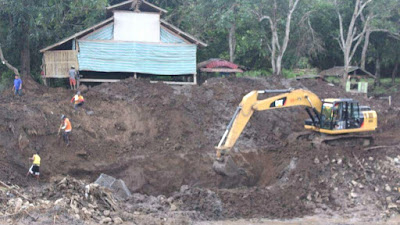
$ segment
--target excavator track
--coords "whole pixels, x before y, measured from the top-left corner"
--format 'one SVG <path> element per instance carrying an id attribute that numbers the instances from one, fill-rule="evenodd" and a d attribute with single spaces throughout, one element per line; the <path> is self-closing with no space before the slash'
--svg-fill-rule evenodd
<path id="1" fill-rule="evenodd" d="M 326 146 L 341 147 L 367 147 L 373 145 L 373 137 L 370 135 L 351 135 L 347 134 L 343 135 L 329 136 L 323 134 L 312 132 L 306 131 L 304 132 L 300 132 L 292 133 L 287 139 L 289 143 L 294 143 L 295 141 L 302 140 L 309 141 L 315 147 L 319 149 Z"/>
<path id="2" fill-rule="evenodd" d="M 313 146 L 318 147 L 316 148 L 321 148 L 325 145 L 336 147 L 367 147 L 372 145 L 373 143 L 373 137 L 369 135 L 341 135 L 339 136 L 322 136 L 314 138 L 312 142 Z"/>

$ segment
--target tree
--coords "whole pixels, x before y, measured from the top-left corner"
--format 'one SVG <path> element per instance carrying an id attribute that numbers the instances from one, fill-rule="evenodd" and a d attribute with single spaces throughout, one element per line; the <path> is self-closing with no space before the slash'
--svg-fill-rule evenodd
<path id="1" fill-rule="evenodd" d="M 370 18 L 370 22 L 366 24 L 365 38 L 361 56 L 361 68 L 365 69 L 366 67 L 367 53 L 369 45 L 370 39 L 371 34 L 375 32 L 384 32 L 396 37 L 400 37 L 398 29 L 396 26 L 397 21 L 395 17 L 398 17 L 399 12 L 392 9 L 398 9 L 400 6 L 400 2 L 397 0 L 385 0 L 377 4 L 373 5 L 370 8 L 368 13 Z M 365 18 L 362 12 L 361 14 L 361 18 L 363 22 L 365 22 Z"/>
<path id="2" fill-rule="evenodd" d="M 292 17 L 295 10 L 300 0 L 289 0 L 284 2 L 283 4 L 287 4 L 288 7 L 285 7 L 286 5 L 280 5 L 283 1 L 273 0 L 271 3 L 271 0 L 266 1 L 262 0 L 254 5 L 253 5 L 255 9 L 254 12 L 257 15 L 259 23 L 265 20 L 268 21 L 271 33 L 270 44 L 267 44 L 268 49 L 270 52 L 270 59 L 272 67 L 273 74 L 280 76 L 282 75 L 282 60 L 287 48 L 290 37 L 291 25 Z M 284 32 L 280 32 L 280 23 L 282 20 L 286 20 L 284 28 Z M 283 37 L 282 42 L 280 39 L 280 33 L 283 33 Z M 285 15 L 285 19 L 281 18 Z M 283 9 L 287 8 L 287 10 Z"/>
<path id="3" fill-rule="evenodd" d="M 9 49 L 11 53 L 9 58 L 14 62 L 13 64 L 20 68 L 21 75 L 25 77 L 30 77 L 31 73 L 31 66 L 36 69 L 40 67 L 41 62 L 41 58 L 39 54 L 39 49 L 62 38 L 96 23 L 104 16 L 104 9 L 108 0 L 67 0 L 63 1 L 51 0 L 15 0 L 11 1 L 7 0 L 0 0 L 0 18 L 3 22 L 7 30 L 5 34 L 0 34 L 0 41 L 3 45 L 3 50 Z M 35 65 L 30 65 L 33 59 Z"/>
<path id="4" fill-rule="evenodd" d="M 345 35 L 346 29 L 343 19 L 342 12 L 340 12 L 340 6 L 347 5 L 343 2 L 338 2 L 341 0 L 335 0 L 334 3 L 336 8 L 336 12 L 339 19 L 339 32 L 340 32 L 338 40 L 339 46 L 343 53 L 344 67 L 344 73 L 342 76 L 342 84 L 345 88 L 350 65 L 355 53 L 356 53 L 358 47 L 361 43 L 367 30 L 368 25 L 372 17 L 370 13 L 361 23 L 361 29 L 357 26 L 357 22 L 360 22 L 362 13 L 369 3 L 370 3 L 374 0 L 365 0 L 367 1 L 359 0 L 355 0 L 353 12 L 349 23 L 347 26 L 347 35 Z"/>

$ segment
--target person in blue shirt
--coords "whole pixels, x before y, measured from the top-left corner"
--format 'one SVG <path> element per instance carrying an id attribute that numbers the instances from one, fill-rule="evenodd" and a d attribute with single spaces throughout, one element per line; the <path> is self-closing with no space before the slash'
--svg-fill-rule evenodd
<path id="1" fill-rule="evenodd" d="M 14 94 L 17 95 L 17 93 L 20 97 L 22 94 L 22 81 L 17 74 L 16 76 L 15 74 L 14 87 L 13 85 Z"/>

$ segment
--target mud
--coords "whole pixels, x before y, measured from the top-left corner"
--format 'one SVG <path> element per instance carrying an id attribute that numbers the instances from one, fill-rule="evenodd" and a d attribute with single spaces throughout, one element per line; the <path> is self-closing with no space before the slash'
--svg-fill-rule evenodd
<path id="1" fill-rule="evenodd" d="M 3 93 L 0 99 L 0 180 L 26 188 L 36 185 L 33 180 L 24 178 L 30 163 L 28 159 L 37 148 L 42 158 L 41 173 L 42 183 L 49 183 L 52 177 L 68 175 L 92 183 L 102 172 L 124 180 L 131 192 L 152 197 L 161 196 L 172 198 L 163 211 L 163 204 L 143 211 L 143 215 L 168 212 L 166 218 L 174 217 L 170 212 L 171 203 L 181 211 L 189 212 L 182 221 L 215 220 L 234 218 L 255 218 L 288 219 L 323 213 L 328 214 L 357 215 L 365 221 L 380 221 L 397 214 L 398 186 L 396 179 L 398 166 L 395 162 L 399 151 L 398 143 L 400 95 L 393 93 L 393 104 L 390 109 L 386 101 L 360 95 L 351 95 L 322 81 L 309 80 L 297 81 L 273 79 L 228 78 L 224 79 L 211 79 L 201 86 L 182 86 L 173 87 L 162 84 L 151 84 L 147 81 L 129 79 L 119 83 L 101 85 L 82 91 L 86 101 L 83 109 L 75 112 L 69 102 L 74 92 L 62 89 L 35 88 L 27 91 L 23 97 L 14 97 L 9 93 Z M 303 122 L 308 116 L 302 107 L 267 111 L 255 113 L 233 149 L 235 158 L 241 166 L 250 172 L 247 177 L 226 178 L 216 175 L 212 169 L 214 149 L 241 98 L 251 90 L 291 88 L 307 88 L 322 98 L 331 97 L 345 97 L 354 98 L 378 111 L 379 129 L 373 133 L 375 145 L 384 147 L 369 150 L 363 147 L 346 149 L 331 147 L 321 150 L 314 148 L 308 140 L 288 141 L 290 134 L 303 131 Z M 57 135 L 61 114 L 67 115 L 72 123 L 71 145 L 67 147 Z M 140 202 L 136 197 L 126 203 L 134 212 Z M 391 191 L 385 191 L 386 183 Z"/>

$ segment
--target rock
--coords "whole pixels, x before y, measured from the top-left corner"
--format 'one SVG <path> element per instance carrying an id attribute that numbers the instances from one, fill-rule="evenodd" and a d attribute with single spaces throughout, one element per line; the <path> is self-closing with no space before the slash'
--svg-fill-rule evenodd
<path id="1" fill-rule="evenodd" d="M 375 187 L 375 192 L 378 192 L 379 190 L 379 188 L 377 187 Z"/>
<path id="2" fill-rule="evenodd" d="M 76 214 L 74 215 L 77 220 L 80 220 L 80 218 L 79 214 Z"/>
<path id="3" fill-rule="evenodd" d="M 95 182 L 97 184 L 104 187 L 109 188 L 113 191 L 114 197 L 115 197 L 119 200 L 124 200 L 130 197 L 131 195 L 131 193 L 127 187 L 124 181 L 113 177 L 106 174 L 101 174 Z"/>
<path id="4" fill-rule="evenodd" d="M 394 203 L 389 203 L 388 205 L 388 209 L 397 209 L 397 205 Z"/>
<path id="5" fill-rule="evenodd" d="M 89 116 L 94 114 L 94 111 L 86 111 L 86 114 L 89 115 Z"/>
<path id="6" fill-rule="evenodd" d="M 342 159 L 339 158 L 337 161 L 337 164 L 340 165 L 342 164 Z"/>
<path id="7" fill-rule="evenodd" d="M 123 222 L 123 220 L 119 217 L 115 217 L 111 220 L 113 220 L 114 224 L 122 224 Z"/>
<path id="8" fill-rule="evenodd" d="M 105 224 L 113 222 L 112 221 L 112 219 L 108 217 L 103 218 L 101 221 L 100 219 L 100 224 Z"/>
<path id="9" fill-rule="evenodd" d="M 359 195 L 354 192 L 351 192 L 350 195 L 351 198 L 357 198 L 358 196 Z"/>
<path id="10" fill-rule="evenodd" d="M 352 186 L 357 186 L 358 183 L 356 181 L 352 180 L 351 183 L 354 185 Z"/>
<path id="11" fill-rule="evenodd" d="M 172 211 L 176 211 L 177 210 L 177 206 L 175 204 L 171 204 L 170 209 Z"/>
<path id="12" fill-rule="evenodd" d="M 63 204 L 63 200 L 65 199 L 61 198 L 59 199 L 58 199 L 53 203 L 56 205 Z"/>
<path id="13" fill-rule="evenodd" d="M 361 184 L 360 184 L 357 186 L 361 189 L 363 189 L 365 187 Z"/>
<path id="14" fill-rule="evenodd" d="M 312 197 L 310 193 L 307 195 L 307 200 L 311 201 L 312 199 Z"/>
<path id="15" fill-rule="evenodd" d="M 30 142 L 26 134 L 24 132 L 22 133 L 21 133 L 18 139 L 18 144 L 20 149 L 23 150 L 28 146 Z"/>
<path id="16" fill-rule="evenodd" d="M 104 216 L 109 216 L 110 214 L 110 210 L 104 210 L 103 213 Z"/>
<path id="17" fill-rule="evenodd" d="M 387 192 L 391 192 L 392 191 L 391 187 L 387 184 L 385 184 L 385 189 Z"/>
<path id="18" fill-rule="evenodd" d="M 187 185 L 182 185 L 180 189 L 180 192 L 184 192 L 188 190 L 189 190 L 189 186 Z"/>
<path id="19" fill-rule="evenodd" d="M 18 199 L 15 199 L 14 206 L 14 212 L 18 212 L 22 206 L 23 202 L 24 201 L 20 198 L 16 198 Z"/>
<path id="20" fill-rule="evenodd" d="M 398 165 L 400 164 L 400 159 L 396 157 L 395 159 L 394 157 L 394 162 L 397 166 Z"/>
<path id="21" fill-rule="evenodd" d="M 84 158 L 88 156 L 88 153 L 84 150 L 80 151 L 75 153 L 75 154 L 80 157 L 84 157 Z"/>
<path id="22" fill-rule="evenodd" d="M 315 164 L 319 164 L 320 162 L 318 158 L 315 158 L 314 161 Z"/>
<path id="23" fill-rule="evenodd" d="M 373 161 L 375 159 L 373 157 L 369 157 L 368 159 L 369 161 Z"/>
<path id="24" fill-rule="evenodd" d="M 90 204 L 89 202 L 88 207 L 90 208 L 95 209 L 99 206 L 92 204 Z"/>

